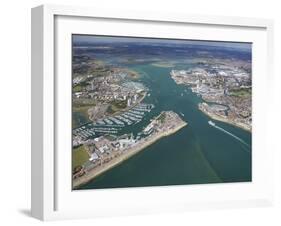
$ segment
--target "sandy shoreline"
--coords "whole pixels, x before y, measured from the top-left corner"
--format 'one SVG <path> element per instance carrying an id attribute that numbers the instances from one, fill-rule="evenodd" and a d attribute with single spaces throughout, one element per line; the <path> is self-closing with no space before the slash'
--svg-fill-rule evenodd
<path id="1" fill-rule="evenodd" d="M 144 141 L 137 145 L 129 148 L 126 152 L 119 156 L 113 159 L 107 163 L 105 163 L 101 166 L 99 166 L 86 173 L 86 174 L 73 180 L 73 185 L 72 183 L 73 188 L 76 188 L 88 182 L 97 176 L 114 167 L 133 156 L 145 148 L 156 142 L 158 140 L 166 136 L 168 136 L 176 132 L 187 125 L 187 123 L 183 122 L 175 128 L 171 130 L 167 131 L 164 131 L 158 134 L 148 138 Z"/>
<path id="2" fill-rule="evenodd" d="M 231 125 L 235 126 L 251 133 L 251 128 L 243 124 L 234 122 L 226 118 L 210 113 L 203 110 L 199 108 L 200 111 L 202 112 L 206 115 L 215 120 L 230 124 Z"/>

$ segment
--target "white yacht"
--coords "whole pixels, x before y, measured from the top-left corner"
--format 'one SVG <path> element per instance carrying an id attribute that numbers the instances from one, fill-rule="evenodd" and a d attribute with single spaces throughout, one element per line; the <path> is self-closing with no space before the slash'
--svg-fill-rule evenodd
<path id="1" fill-rule="evenodd" d="M 209 120 L 208 123 L 209 125 L 214 126 L 215 126 L 215 123 L 213 121 Z"/>

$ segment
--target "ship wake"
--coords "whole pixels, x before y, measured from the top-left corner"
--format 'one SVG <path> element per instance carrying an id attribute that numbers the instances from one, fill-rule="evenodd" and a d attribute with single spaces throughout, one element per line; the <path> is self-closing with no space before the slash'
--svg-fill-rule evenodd
<path id="1" fill-rule="evenodd" d="M 246 146 L 247 147 L 247 151 L 249 152 L 248 148 L 249 149 L 250 149 L 250 145 L 248 144 L 242 139 L 230 132 L 216 125 L 214 124 L 216 123 L 211 122 L 211 123 L 209 122 L 210 125 L 219 130 L 225 133 L 234 138 L 242 144 Z"/>

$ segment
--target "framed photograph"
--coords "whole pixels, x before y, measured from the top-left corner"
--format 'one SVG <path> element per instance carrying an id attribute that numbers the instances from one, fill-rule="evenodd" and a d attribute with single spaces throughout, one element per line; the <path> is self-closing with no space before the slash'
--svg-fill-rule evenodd
<path id="1" fill-rule="evenodd" d="M 44 220 L 122 215 L 196 209 L 261 206 L 270 205 L 272 201 L 272 152 L 267 141 L 267 109 L 271 108 L 270 88 L 273 81 L 272 66 L 272 37 L 273 21 L 262 19 L 149 13 L 145 12 L 129 12 L 72 7 L 45 5 L 32 9 L 32 216 Z"/>

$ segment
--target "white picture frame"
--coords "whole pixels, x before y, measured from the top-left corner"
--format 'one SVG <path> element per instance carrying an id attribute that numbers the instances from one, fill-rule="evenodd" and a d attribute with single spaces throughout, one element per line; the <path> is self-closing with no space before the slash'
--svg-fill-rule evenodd
<path id="1" fill-rule="evenodd" d="M 267 132 L 266 122 L 268 110 L 272 103 L 268 101 L 265 106 L 260 103 L 263 98 L 269 98 L 271 94 L 270 90 L 273 80 L 273 24 L 271 20 L 248 18 L 173 14 L 167 13 L 140 12 L 93 9 L 89 8 L 51 5 L 44 5 L 32 9 L 32 187 L 32 193 L 31 212 L 33 217 L 43 220 L 48 220 L 136 214 L 171 211 L 181 211 L 197 209 L 247 207 L 271 205 L 273 201 L 272 163 L 273 152 L 265 139 Z M 66 121 L 61 120 L 61 113 L 69 115 L 68 105 L 63 106 L 57 105 L 63 102 L 69 102 L 68 96 L 61 96 L 62 90 L 69 91 L 71 83 L 63 81 L 68 77 L 60 78 L 56 77 L 56 73 L 64 73 L 68 76 L 70 71 L 69 62 L 70 62 L 67 37 L 76 31 L 83 33 L 90 32 L 86 23 L 99 27 L 99 34 L 113 35 L 117 32 L 114 28 L 114 23 L 123 23 L 128 25 L 139 23 L 141 27 L 153 31 L 149 26 L 188 26 L 201 27 L 195 39 L 206 39 L 206 34 L 200 30 L 214 27 L 219 30 L 218 34 L 225 30 L 223 40 L 254 40 L 255 47 L 261 56 L 253 59 L 254 73 L 262 76 L 257 76 L 254 82 L 253 106 L 257 113 L 254 119 L 253 129 L 255 138 L 253 142 L 255 158 L 253 166 L 253 182 L 244 184 L 209 185 L 153 187 L 141 188 L 96 190 L 90 191 L 72 192 L 66 168 L 71 164 L 67 156 L 65 161 L 61 159 L 65 152 L 68 146 L 60 145 L 56 137 L 60 137 L 61 129 Z M 236 39 L 227 30 L 232 29 L 240 29 L 246 34 Z M 91 203 L 94 197 L 96 205 L 87 205 L 83 208 L 77 208 L 79 202 L 83 204 L 88 198 Z M 145 36 L 143 29 L 131 29 L 131 35 Z M 66 62 L 60 61 L 60 53 L 65 49 Z M 221 36 L 210 34 L 207 38 L 219 40 Z M 112 28 L 111 31 L 102 30 L 102 26 Z M 181 37 L 180 30 L 175 31 L 177 37 Z M 65 139 L 69 139 L 70 132 L 66 132 Z M 118 35 L 127 35 L 123 29 Z M 102 24 L 103 20 L 109 21 L 107 25 Z M 64 45 L 60 40 L 66 37 Z M 157 35 L 161 37 L 160 28 Z M 265 88 L 269 92 L 262 92 Z"/>

